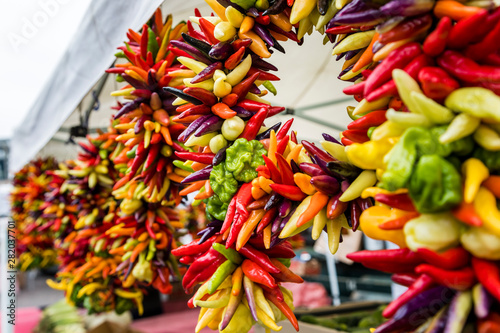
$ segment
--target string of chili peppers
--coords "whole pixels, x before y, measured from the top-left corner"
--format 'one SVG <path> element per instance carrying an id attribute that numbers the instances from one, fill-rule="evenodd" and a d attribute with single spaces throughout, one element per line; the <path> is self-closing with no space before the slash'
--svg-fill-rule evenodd
<path id="1" fill-rule="evenodd" d="M 392 273 L 394 281 L 410 288 L 404 294 L 389 304 L 382 314 L 389 320 L 376 329 L 377 333 L 408 331 L 434 332 L 493 331 L 500 329 L 498 308 L 500 300 L 500 238 L 498 202 L 500 147 L 500 120 L 498 88 L 500 64 L 498 60 L 499 48 L 494 40 L 500 37 L 500 10 L 492 3 L 461 3 L 454 1 L 430 1 L 390 2 L 380 7 L 370 7 L 366 1 L 353 1 L 338 12 L 332 22 L 337 25 L 329 31 L 355 29 L 379 16 L 371 43 L 353 66 L 366 66 L 356 84 L 345 89 L 345 93 L 355 96 L 360 104 L 347 110 L 353 121 L 342 134 L 348 160 L 358 167 L 375 173 L 377 184 L 362 191 L 361 198 L 375 198 L 376 205 L 364 211 L 360 218 L 360 228 L 371 238 L 390 241 L 398 245 L 400 250 L 362 251 L 348 256 L 370 268 Z M 356 32 L 341 40 L 339 46 L 348 38 L 364 32 Z"/>
<path id="2" fill-rule="evenodd" d="M 45 268 L 57 264 L 56 253 L 53 248 L 54 244 L 54 236 L 50 230 L 46 231 L 45 223 L 46 219 L 44 202 L 46 193 L 53 187 L 57 180 L 48 173 L 57 167 L 56 161 L 52 158 L 47 159 L 39 159 L 31 161 L 14 175 L 12 192 L 10 197 L 12 218 L 16 225 L 16 252 L 18 256 L 18 266 L 21 271 L 25 271 L 38 268 Z"/>

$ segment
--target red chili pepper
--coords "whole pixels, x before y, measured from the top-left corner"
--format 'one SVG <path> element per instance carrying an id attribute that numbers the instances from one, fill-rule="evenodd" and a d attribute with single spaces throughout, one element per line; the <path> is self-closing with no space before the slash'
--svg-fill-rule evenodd
<path id="1" fill-rule="evenodd" d="M 360 130 L 350 129 L 342 132 L 343 137 L 344 137 L 353 142 L 357 143 L 361 143 L 366 142 L 370 140 L 367 134 L 367 130 Z"/>
<path id="2" fill-rule="evenodd" d="M 274 106 L 269 108 L 269 112 L 267 117 L 271 117 L 280 113 L 285 110 L 285 107 L 282 107 Z"/>
<path id="3" fill-rule="evenodd" d="M 144 61 L 147 57 L 147 53 L 148 37 L 149 37 L 148 30 L 149 28 L 147 24 L 145 24 L 144 23 L 141 37 L 140 50 L 142 59 L 144 59 Z"/>
<path id="4" fill-rule="evenodd" d="M 330 28 L 325 31 L 328 34 L 336 34 L 334 35 L 340 34 L 344 34 L 351 33 L 359 30 L 349 25 L 345 25 L 343 26 L 335 26 Z"/>
<path id="5" fill-rule="evenodd" d="M 411 42 L 394 50 L 375 68 L 366 81 L 364 92 L 364 95 L 367 96 L 377 88 L 391 79 L 393 70 L 403 68 L 412 60 L 416 57 L 421 54 L 421 49 L 419 43 Z"/>
<path id="6" fill-rule="evenodd" d="M 231 47 L 232 46 L 234 51 L 238 51 L 241 47 L 246 48 L 252 44 L 252 39 L 248 38 L 244 38 L 246 39 L 237 39 L 231 43 Z"/>
<path id="7" fill-rule="evenodd" d="M 286 266 L 277 259 L 273 258 L 272 257 L 271 262 L 278 268 L 279 272 L 280 273 L 272 273 L 272 276 L 280 282 L 282 282 L 303 283 L 304 281 L 300 276 L 294 273 Z"/>
<path id="8" fill-rule="evenodd" d="M 342 194 L 342 192 L 341 192 L 337 194 L 333 196 L 332 196 L 327 204 L 327 217 L 332 220 L 344 213 L 348 207 L 348 202 L 343 202 L 339 200 L 339 199 Z"/>
<path id="9" fill-rule="evenodd" d="M 192 264 L 190 263 L 194 262 L 194 257 L 192 256 L 184 256 L 179 259 L 180 264 L 181 263 L 187 265 Z"/>
<path id="10" fill-rule="evenodd" d="M 230 231 L 228 237 L 226 241 L 226 248 L 233 246 L 237 239 L 238 235 L 249 216 L 249 213 L 246 207 L 254 200 L 251 193 L 252 183 L 244 183 L 240 189 L 236 197 L 236 211 L 235 215 L 237 214 L 238 218 L 232 223 L 230 227 Z"/>
<path id="11" fill-rule="evenodd" d="M 255 22 L 256 22 L 263 25 L 268 25 L 270 23 L 270 19 L 269 15 L 259 15 L 259 16 L 255 18 Z"/>
<path id="12" fill-rule="evenodd" d="M 476 276 L 480 283 L 487 289 L 489 293 L 499 301 L 500 301 L 500 267 L 498 262 L 491 261 L 474 257 L 472 257 L 472 266 L 474 270 Z"/>
<path id="13" fill-rule="evenodd" d="M 252 75 L 256 73 L 260 73 L 259 80 L 266 81 L 279 81 L 280 79 L 279 77 L 271 73 L 258 69 L 252 66 L 248 72 L 248 75 Z"/>
<path id="14" fill-rule="evenodd" d="M 274 163 L 271 159 L 264 155 L 262 156 L 266 165 L 266 166 L 268 169 L 271 177 L 270 177 L 273 182 L 279 184 L 282 182 L 281 174 L 280 172 Z"/>
<path id="15" fill-rule="evenodd" d="M 383 44 L 388 44 L 388 43 L 406 39 L 419 34 L 425 31 L 430 27 L 432 23 L 432 16 L 427 14 L 422 16 L 414 17 L 408 19 L 400 23 L 394 28 L 384 33 L 380 34 L 379 42 Z M 439 24 L 438 27 L 431 34 L 435 32 L 439 28 Z M 450 21 L 450 29 L 451 27 L 451 19 Z M 443 41 L 446 42 L 446 39 Z"/>
<path id="16" fill-rule="evenodd" d="M 261 73 L 254 73 L 243 80 L 235 86 L 232 89 L 231 93 L 238 95 L 238 101 L 240 101 L 244 99 L 247 94 L 250 90 L 255 81 L 259 78 L 260 74 Z"/>
<path id="17" fill-rule="evenodd" d="M 293 123 L 294 118 L 292 118 L 285 122 L 285 123 L 276 134 L 276 137 L 278 141 L 283 139 L 287 134 L 291 127 Z"/>
<path id="18" fill-rule="evenodd" d="M 285 241 L 283 243 L 276 245 L 269 249 L 265 249 L 263 245 L 262 244 L 263 249 L 260 250 L 267 255 L 272 258 L 287 258 L 285 259 L 293 258 L 295 257 L 295 253 L 293 249 L 289 243 Z M 257 246 L 256 245 L 251 238 L 250 243 L 255 246 Z"/>
<path id="19" fill-rule="evenodd" d="M 486 36 L 478 43 L 470 45 L 466 48 L 465 52 L 466 56 L 467 56 L 477 61 L 484 59 L 488 54 L 495 53 L 500 49 L 500 46 L 498 42 L 500 39 L 500 21 L 498 21 L 492 30 L 488 32 Z"/>
<path id="20" fill-rule="evenodd" d="M 297 136 L 296 135 L 296 131 L 292 131 L 291 133 L 291 137 L 290 140 L 296 144 L 298 144 Z"/>
<path id="21" fill-rule="evenodd" d="M 472 288 L 476 282 L 476 278 L 473 270 L 471 267 L 467 267 L 457 270 L 447 270 L 434 266 L 427 264 L 423 264 L 418 266 L 415 270 L 416 273 L 429 275 L 436 283 L 440 284 L 453 289 L 460 290 L 466 290 Z"/>
<path id="22" fill-rule="evenodd" d="M 261 165 L 256 168 L 257 173 L 258 171 L 258 176 L 262 176 L 266 178 L 270 178 L 271 177 L 269 169 L 265 165 Z"/>
<path id="23" fill-rule="evenodd" d="M 280 154 L 276 154 L 277 162 L 278 162 L 278 166 L 280 170 L 281 178 L 281 183 L 287 185 L 295 185 L 294 179 L 293 176 L 294 174 L 290 166 L 284 157 Z"/>
<path id="24" fill-rule="evenodd" d="M 285 151 L 288 145 L 289 139 L 290 141 L 290 137 L 288 134 L 286 137 L 279 141 L 279 142 L 277 146 L 276 152 L 281 155 L 284 154 Z"/>
<path id="25" fill-rule="evenodd" d="M 422 68 L 434 65 L 434 60 L 426 54 L 421 54 L 408 64 L 403 70 L 416 80 L 418 75 Z M 383 97 L 392 96 L 398 96 L 397 88 L 395 82 L 391 79 L 390 81 L 384 84 L 372 92 L 366 97 L 367 101 L 373 101 Z"/>
<path id="26" fill-rule="evenodd" d="M 460 49 L 465 47 L 471 43 L 475 41 L 479 40 L 477 33 L 477 29 L 482 30 L 481 26 L 485 23 L 488 16 L 488 10 L 483 10 L 473 15 L 458 21 L 451 29 L 449 33 L 448 37 L 446 41 L 448 48 L 455 49 Z M 483 35 L 487 32 L 485 31 L 480 35 Z M 448 17 L 443 17 L 441 21 L 446 18 Z M 424 44 L 424 53 L 425 51 L 425 42 Z"/>
<path id="27" fill-rule="evenodd" d="M 211 113 L 211 108 L 206 105 L 203 104 L 199 105 L 193 106 L 176 116 L 176 118 L 180 120 L 181 119 L 191 116 L 196 115 L 206 115 Z M 166 120 L 167 119 L 163 120 L 166 121 Z"/>
<path id="28" fill-rule="evenodd" d="M 267 272 L 277 274 L 280 272 L 280 269 L 273 264 L 270 259 L 267 255 L 259 251 L 247 243 L 247 244 L 240 249 L 239 253 L 257 264 L 263 269 Z"/>
<path id="29" fill-rule="evenodd" d="M 245 259 L 241 266 L 244 274 L 253 282 L 258 283 L 265 286 L 269 288 L 276 288 L 277 286 L 274 278 L 258 264 L 248 259 Z"/>
<path id="30" fill-rule="evenodd" d="M 430 56 L 434 57 L 440 54 L 445 50 L 449 33 L 450 33 L 452 26 L 452 20 L 448 16 L 442 17 L 435 29 L 428 35 L 423 44 L 423 49 L 424 53 Z"/>
<path id="31" fill-rule="evenodd" d="M 466 250 L 461 247 L 455 247 L 440 253 L 431 250 L 426 248 L 419 248 L 417 251 L 418 255 L 426 262 L 434 266 L 440 267 L 444 269 L 451 270 L 461 268 L 468 265 L 470 261 L 470 254 Z"/>
<path id="32" fill-rule="evenodd" d="M 174 255 L 179 257 L 188 256 L 195 256 L 204 253 L 210 249 L 212 245 L 216 240 L 220 236 L 214 235 L 202 244 L 198 244 L 198 240 L 194 240 L 187 244 L 181 246 L 175 249 L 172 249 L 171 252 Z"/>
<path id="33" fill-rule="evenodd" d="M 422 263 L 422 259 L 414 252 L 406 248 L 402 249 L 395 249 L 385 250 L 367 251 L 369 250 L 360 251 L 348 254 L 347 257 L 349 259 L 363 264 L 368 263 L 389 263 L 395 265 L 404 264 L 413 265 L 417 265 Z"/>
<path id="34" fill-rule="evenodd" d="M 188 160 L 200 163 L 207 164 L 212 164 L 215 154 L 211 153 L 204 153 L 184 152 L 175 152 L 175 155 L 184 160 Z"/>
<path id="35" fill-rule="evenodd" d="M 393 194 L 388 194 L 380 193 L 375 196 L 375 200 L 383 204 L 385 204 L 391 207 L 403 210 L 412 212 L 416 211 L 415 207 L 411 199 L 407 193 Z"/>
<path id="36" fill-rule="evenodd" d="M 259 233 L 263 231 L 265 227 L 269 225 L 274 219 L 277 216 L 278 212 L 278 207 L 273 207 L 267 211 L 264 215 L 259 223 L 258 228 L 257 226 L 256 232 Z"/>
<path id="37" fill-rule="evenodd" d="M 290 322 L 296 330 L 298 333 L 299 329 L 298 322 L 293 312 L 290 308 L 283 300 L 281 301 L 273 294 L 270 293 L 266 290 L 265 289 L 264 294 L 267 300 L 271 301 L 285 316 Z"/>
<path id="38" fill-rule="evenodd" d="M 268 114 L 269 110 L 266 108 L 261 108 L 255 115 L 250 118 L 245 127 L 245 128 L 238 138 L 243 138 L 249 141 L 254 140 Z"/>
<path id="39" fill-rule="evenodd" d="M 264 103 L 254 101 L 246 99 L 245 99 L 241 101 L 236 105 L 246 109 L 249 111 L 255 112 L 258 111 L 263 108 L 270 108 L 270 106 Z"/>
<path id="40" fill-rule="evenodd" d="M 463 202 L 451 211 L 453 215 L 462 222 L 472 226 L 479 227 L 483 225 L 483 222 L 477 213 L 472 203 L 467 203 Z"/>
<path id="41" fill-rule="evenodd" d="M 188 32 L 190 36 L 203 41 L 208 42 L 210 42 L 202 31 L 195 30 L 195 29 L 191 21 L 189 19 L 187 22 Z"/>
<path id="42" fill-rule="evenodd" d="M 438 65 L 453 76 L 463 81 L 470 83 L 488 82 L 495 83 L 500 83 L 500 68 L 489 66 L 481 66 L 469 58 L 457 52 L 448 50 L 437 58 Z"/>
<path id="43" fill-rule="evenodd" d="M 196 259 L 186 272 L 183 279 L 182 283 L 184 290 L 189 290 L 195 285 L 199 282 L 206 280 L 211 277 L 211 276 L 222 262 L 226 260 L 224 256 L 214 249 L 210 246 L 207 252 L 203 255 Z"/>
<path id="44" fill-rule="evenodd" d="M 220 42 L 214 37 L 214 32 L 215 26 L 209 21 L 203 18 L 199 18 L 199 23 L 201 30 L 205 36 L 208 40 L 210 44 L 214 45 Z"/>
<path id="45" fill-rule="evenodd" d="M 363 81 L 356 84 L 350 86 L 343 89 L 343 93 L 347 95 L 362 95 L 364 91 L 364 86 L 365 88 L 366 81 Z"/>
<path id="46" fill-rule="evenodd" d="M 193 97 L 199 100 L 204 104 L 208 106 L 212 106 L 218 102 L 218 98 L 211 92 L 202 88 L 196 87 L 188 87 L 183 90 L 184 93 Z"/>
<path id="47" fill-rule="evenodd" d="M 271 184 L 270 186 L 272 190 L 286 198 L 291 200 L 294 201 L 302 201 L 307 195 L 302 192 L 299 187 L 295 186 L 279 184 Z"/>
<path id="48" fill-rule="evenodd" d="M 424 291 L 430 289 L 434 284 L 434 280 L 429 276 L 423 273 L 409 288 L 409 289 L 396 299 L 394 300 L 384 309 L 382 313 L 385 318 L 389 318 L 393 316 L 397 311 L 400 308 L 409 301 Z"/>
<path id="49" fill-rule="evenodd" d="M 391 276 L 391 280 L 395 283 L 406 287 L 410 287 L 418 279 L 418 275 L 406 273 L 407 274 L 394 274 Z"/>
<path id="50" fill-rule="evenodd" d="M 231 200 L 226 213 L 225 219 L 220 231 L 220 234 L 224 234 L 231 225 L 235 216 L 236 210 L 236 201 L 237 195 L 235 195 Z"/>
<path id="51" fill-rule="evenodd" d="M 234 69 L 240 62 L 242 59 L 245 53 L 246 48 L 245 47 L 241 47 L 227 59 L 226 60 L 224 64 L 224 67 L 230 70 Z"/>
<path id="52" fill-rule="evenodd" d="M 380 110 L 378 111 L 373 111 L 350 123 L 347 127 L 350 130 L 367 130 L 371 127 L 378 126 L 385 122 L 387 119 L 385 115 L 387 110 Z"/>
<path id="53" fill-rule="evenodd" d="M 459 83 L 448 75 L 446 71 L 438 67 L 426 67 L 420 70 L 418 75 L 418 79 L 421 84 L 424 94 L 429 98 L 441 101 L 445 99 L 449 94 L 460 87 Z"/>

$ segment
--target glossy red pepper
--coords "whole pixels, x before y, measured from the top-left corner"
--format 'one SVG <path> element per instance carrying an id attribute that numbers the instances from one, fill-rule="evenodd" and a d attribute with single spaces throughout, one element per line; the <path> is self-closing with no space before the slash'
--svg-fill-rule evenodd
<path id="1" fill-rule="evenodd" d="M 281 140 L 279 142 L 277 146 L 277 154 L 283 155 L 288 145 L 289 139 L 290 141 L 290 136 L 288 135 Z"/>
<path id="2" fill-rule="evenodd" d="M 378 111 L 373 111 L 350 123 L 347 127 L 350 130 L 367 130 L 371 127 L 378 126 L 385 122 L 387 119 L 385 115 L 387 110 L 380 110 Z"/>
<path id="3" fill-rule="evenodd" d="M 293 123 L 294 118 L 292 118 L 285 122 L 285 123 L 276 134 L 276 137 L 278 141 L 284 139 L 291 127 Z"/>
<path id="4" fill-rule="evenodd" d="M 474 207 L 474 203 L 468 203 L 462 202 L 460 205 L 453 209 L 452 209 L 451 213 L 459 220 L 464 223 L 472 226 L 479 227 L 483 225 L 483 222 L 477 213 Z"/>
<path id="5" fill-rule="evenodd" d="M 249 111 L 255 112 L 258 111 L 263 108 L 267 108 L 270 109 L 270 106 L 264 103 L 258 102 L 251 100 L 245 99 L 241 101 L 236 105 L 242 107 Z"/>
<path id="6" fill-rule="evenodd" d="M 267 118 L 269 112 L 268 108 L 261 108 L 252 118 L 248 121 L 243 131 L 238 138 L 243 138 L 249 141 L 254 140 L 266 118 Z"/>
<path id="7" fill-rule="evenodd" d="M 403 210 L 412 212 L 416 211 L 415 207 L 411 199 L 407 193 L 391 194 L 380 193 L 375 196 L 375 200 L 383 204 L 385 204 L 391 207 Z"/>
<path id="8" fill-rule="evenodd" d="M 289 242 L 286 241 L 284 242 L 274 246 L 269 249 L 265 249 L 263 243 L 260 249 L 260 250 L 267 255 L 272 258 L 282 258 L 289 259 L 295 257 L 295 253 Z M 250 243 L 255 246 L 257 246 L 256 245 L 251 238 Z"/>
<path id="9" fill-rule="evenodd" d="M 339 200 L 339 199 L 342 194 L 342 192 L 339 193 L 331 197 L 326 207 L 327 209 L 327 217 L 332 220 L 344 213 L 348 207 L 349 202 L 344 202 Z"/>
<path id="10" fill-rule="evenodd" d="M 435 29 L 428 35 L 423 44 L 423 49 L 424 53 L 430 56 L 434 57 L 442 53 L 445 49 L 447 44 L 448 36 L 450 33 L 452 26 L 452 20 L 446 16 L 441 18 Z"/>
<path id="11" fill-rule="evenodd" d="M 198 240 L 194 240 L 187 244 L 181 246 L 175 249 L 172 249 L 171 252 L 174 255 L 179 257 L 188 256 L 195 256 L 204 253 L 210 249 L 212 245 L 216 240 L 219 236 L 214 235 L 209 239 L 202 244 L 198 244 Z"/>
<path id="12" fill-rule="evenodd" d="M 236 210 L 236 201 L 237 195 L 235 195 L 231 200 L 227 210 L 224 222 L 221 228 L 220 233 L 223 234 L 228 230 L 232 223 L 235 216 Z"/>
<path id="13" fill-rule="evenodd" d="M 282 180 L 281 174 L 277 167 L 272 160 L 268 157 L 264 155 L 261 157 L 263 157 L 265 164 L 270 174 L 270 177 L 273 182 L 279 184 L 283 181 Z"/>
<path id="14" fill-rule="evenodd" d="M 269 288 L 276 288 L 277 286 L 274 278 L 258 264 L 246 258 L 241 265 L 243 272 L 250 280 L 254 282 L 265 286 Z"/>
<path id="15" fill-rule="evenodd" d="M 268 81 L 279 81 L 280 79 L 279 77 L 271 73 L 258 69 L 254 67 L 251 67 L 249 70 L 247 75 L 252 75 L 256 73 L 260 73 L 259 80 Z"/>
<path id="16" fill-rule="evenodd" d="M 393 70 L 403 68 L 416 57 L 421 54 L 421 49 L 418 43 L 411 42 L 392 51 L 373 71 L 368 77 L 364 89 L 364 95 L 367 96 L 373 91 L 391 79 Z"/>
<path id="17" fill-rule="evenodd" d="M 470 44 L 479 39 L 477 35 L 477 29 L 481 30 L 481 27 L 485 22 L 488 16 L 488 10 L 483 10 L 473 15 L 458 21 L 451 29 L 449 33 L 448 37 L 446 41 L 447 47 L 453 49 L 460 49 L 465 47 Z M 483 34 L 487 33 L 485 30 Z M 443 19 L 447 17 L 443 17 Z"/>
<path id="18" fill-rule="evenodd" d="M 391 302 L 383 311 L 382 313 L 385 318 L 389 318 L 393 316 L 397 311 L 400 308 L 405 304 L 424 291 L 429 289 L 434 285 L 434 281 L 429 275 L 424 274 L 419 276 L 417 280 L 409 287 L 409 289 L 396 299 Z"/>
<path id="19" fill-rule="evenodd" d="M 472 266 L 474 270 L 476 276 L 479 281 L 497 301 L 500 301 L 500 266 L 498 262 L 491 261 L 474 257 L 472 259 Z"/>
<path id="20" fill-rule="evenodd" d="M 500 39 L 500 19 L 496 24 L 479 43 L 473 44 L 468 46 L 465 51 L 465 55 L 477 61 L 479 61 L 487 57 L 488 54 L 495 53 L 500 49 L 500 46 L 498 42 Z"/>
<path id="21" fill-rule="evenodd" d="M 459 83 L 448 75 L 446 71 L 438 67 L 426 67 L 422 68 L 418 75 L 418 80 L 422 87 L 424 94 L 428 97 L 435 100 L 442 101 L 452 92 L 460 87 Z"/>
<path id="22" fill-rule="evenodd" d="M 316 158 L 319 158 L 326 162 L 336 161 L 335 160 L 332 156 L 327 153 L 313 144 L 305 140 L 302 140 L 301 143 L 308 153 Z"/>
<path id="23" fill-rule="evenodd" d="M 414 252 L 406 248 L 402 249 L 398 249 L 382 250 L 371 251 L 367 250 L 351 253 L 347 255 L 348 259 L 364 264 L 375 263 L 389 263 L 395 265 L 404 264 L 413 265 L 417 265 L 423 262 L 421 258 Z"/>
<path id="24" fill-rule="evenodd" d="M 451 270 L 461 268 L 468 265 L 470 261 L 470 253 L 461 247 L 456 247 L 439 253 L 426 248 L 419 248 L 416 253 L 427 263 L 444 269 Z"/>
<path id="25" fill-rule="evenodd" d="M 434 60 L 429 56 L 425 54 L 421 54 L 409 63 L 403 70 L 416 80 L 421 69 L 430 66 L 434 65 Z M 383 97 L 392 96 L 397 96 L 398 94 L 397 88 L 395 82 L 391 79 L 390 81 L 384 84 L 372 92 L 366 97 L 367 101 L 371 102 Z"/>
<path id="26" fill-rule="evenodd" d="M 280 171 L 281 179 L 281 183 L 287 185 L 295 185 L 294 178 L 294 174 L 290 166 L 283 156 L 282 155 L 277 153 L 276 157 Z"/>
<path id="27" fill-rule="evenodd" d="M 280 272 L 280 269 L 273 264 L 270 259 L 269 256 L 260 251 L 259 251 L 249 244 L 248 243 L 240 249 L 239 253 L 258 265 L 267 272 L 277 274 Z"/>
<path id="28" fill-rule="evenodd" d="M 343 137 L 348 138 L 346 139 L 350 140 L 355 143 L 362 143 L 366 142 L 370 140 L 367 134 L 367 130 L 351 129 L 349 129 L 342 132 Z"/>
<path id="29" fill-rule="evenodd" d="M 293 201 L 302 201 L 307 195 L 302 192 L 299 187 L 290 185 L 276 184 L 271 184 L 270 186 L 273 191 L 279 194 L 284 197 Z"/>
<path id="30" fill-rule="evenodd" d="M 500 83 L 500 68 L 489 66 L 481 66 L 471 59 L 457 52 L 448 50 L 437 58 L 438 65 L 451 75 L 463 81 L 470 83 L 479 83 L 483 82 L 496 83 Z"/>
<path id="31" fill-rule="evenodd" d="M 231 93 L 238 95 L 238 101 L 240 101 L 244 99 L 247 94 L 250 90 L 255 81 L 259 78 L 260 74 L 261 73 L 254 73 L 243 80 L 235 86 L 232 89 Z"/>
<path id="32" fill-rule="evenodd" d="M 210 44 L 214 45 L 218 43 L 220 42 L 214 37 L 214 31 L 215 27 L 212 23 L 207 20 L 203 18 L 199 18 L 199 23 L 201 30 L 206 38 L 209 42 Z"/>
<path id="33" fill-rule="evenodd" d="M 410 287 L 418 279 L 418 275 L 412 274 L 413 273 L 408 273 L 406 274 L 394 274 L 391 276 L 391 280 L 395 283 L 406 287 Z"/>
<path id="34" fill-rule="evenodd" d="M 272 257 L 271 262 L 279 269 L 279 273 L 272 273 L 273 277 L 280 282 L 282 282 L 303 283 L 304 281 L 300 276 L 294 273 L 286 266 L 277 259 L 273 258 Z"/>
<path id="35" fill-rule="evenodd" d="M 245 53 L 246 48 L 245 47 L 241 47 L 227 59 L 226 60 L 224 64 L 224 67 L 230 70 L 234 69 L 240 62 L 242 59 Z"/>
<path id="36" fill-rule="evenodd" d="M 458 290 L 467 290 L 473 287 L 476 282 L 476 278 L 473 269 L 470 267 L 465 267 L 461 269 L 455 270 L 446 270 L 432 265 L 426 264 L 422 264 L 415 269 L 416 273 L 429 275 L 437 284 L 443 285 L 450 288 Z"/>
<path id="37" fill-rule="evenodd" d="M 175 152 L 175 155 L 184 160 L 188 160 L 200 163 L 207 164 L 212 164 L 213 159 L 215 155 L 216 154 L 210 153 L 204 153 L 184 152 Z"/>
<path id="38" fill-rule="evenodd" d="M 364 86 L 365 88 L 366 81 L 363 81 L 347 87 L 343 89 L 343 93 L 347 95 L 362 95 L 364 91 Z"/>

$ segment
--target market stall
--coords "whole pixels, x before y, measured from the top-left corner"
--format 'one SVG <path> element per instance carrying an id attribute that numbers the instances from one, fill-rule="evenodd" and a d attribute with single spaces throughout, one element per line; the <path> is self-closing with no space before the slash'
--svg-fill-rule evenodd
<path id="1" fill-rule="evenodd" d="M 392 1 L 240 0 L 206 0 L 207 5 L 179 20 L 157 9 L 150 19 L 145 19 L 158 4 L 148 4 L 137 18 L 137 9 L 129 12 L 134 21 L 116 17 L 118 27 L 141 19 L 142 28 L 126 30 L 126 41 L 117 47 L 113 64 L 94 63 L 108 74 L 94 87 L 89 112 L 103 91 L 110 88 L 109 113 L 102 115 L 93 134 L 80 141 L 77 157 L 57 164 L 51 159 L 35 160 L 16 173 L 12 195 L 13 217 L 17 222 L 19 269 L 27 270 L 58 262 L 57 278 L 46 281 L 51 288 L 64 291 L 66 303 L 93 313 L 136 311 L 138 317 L 148 312 L 146 294 L 159 292 L 200 311 L 197 320 L 190 329 L 229 332 L 306 330 L 310 332 L 495 332 L 500 330 L 500 236 L 498 203 L 500 183 L 500 54 L 500 11 L 493 2 L 441 0 Z M 318 298 L 331 296 L 335 306 L 311 311 L 299 308 L 301 291 L 306 290 L 323 262 L 330 278 L 318 284 Z M 375 293 L 376 302 L 339 305 L 344 286 L 351 302 L 363 283 L 371 292 L 384 290 L 390 274 L 393 282 L 408 289 L 390 301 Z M 306 48 L 310 41 L 332 51 L 338 63 Z M 74 94 L 62 112 L 68 116 L 85 94 L 83 82 L 79 94 Z M 380 242 L 378 251 L 361 242 L 361 235 Z M 350 85 L 322 84 L 333 75 Z M 299 67 L 282 76 L 281 62 Z M 354 278 L 359 272 L 373 274 L 368 280 Z M 348 266 L 335 267 L 334 255 Z M 314 133 L 315 126 L 324 126 L 325 134 Z M 60 127 L 62 119 L 52 121 L 52 129 Z M 347 274 L 347 282 L 341 285 L 340 273 Z M 302 84 L 293 76 L 305 73 Z M 34 122 L 30 135 L 36 135 L 38 126 Z M 42 106 L 39 114 L 54 112 Z M 333 108 L 346 107 L 343 116 Z M 101 12 L 115 12 L 103 4 Z M 301 45 L 287 53 L 289 44 Z M 45 143 L 52 134 L 44 131 Z M 181 288 L 188 296 L 177 295 Z"/>

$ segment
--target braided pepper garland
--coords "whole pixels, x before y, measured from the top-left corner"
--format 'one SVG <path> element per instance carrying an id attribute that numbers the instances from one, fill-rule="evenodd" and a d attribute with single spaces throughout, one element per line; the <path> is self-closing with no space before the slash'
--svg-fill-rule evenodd
<path id="1" fill-rule="evenodd" d="M 57 179 L 50 174 L 50 171 L 55 169 L 57 165 L 56 161 L 52 158 L 46 159 L 38 159 L 30 162 L 26 165 L 14 175 L 13 184 L 13 189 L 10 196 L 12 217 L 16 225 L 16 234 L 17 238 L 16 249 L 19 259 L 18 266 L 21 271 L 25 271 L 37 268 L 44 268 L 49 267 L 57 263 L 57 255 L 53 248 L 54 246 L 54 236 L 51 229 L 46 227 L 47 214 L 52 214 L 47 207 L 45 195 L 50 189 L 57 185 Z"/>
<path id="2" fill-rule="evenodd" d="M 117 130 L 127 130 L 118 141 L 124 141 L 122 160 L 130 169 L 114 188 L 128 187 L 124 212 L 131 216 L 139 206 L 137 195 L 146 196 L 148 204 L 164 200 L 143 164 L 157 157 L 147 147 L 163 140 L 174 149 L 176 158 L 166 176 L 177 186 L 189 184 L 178 193 L 182 195 L 198 191 L 196 199 L 205 201 L 209 222 L 200 239 L 171 251 L 185 264 L 192 263 L 182 282 L 187 291 L 202 282 L 189 304 L 202 307 L 197 332 L 206 326 L 223 331 L 248 331 L 256 320 L 268 329 L 279 329 L 275 322 L 285 315 L 298 330 L 289 292 L 278 285 L 283 281 L 302 282 L 286 268 L 286 260 L 293 252 L 285 238 L 312 225 L 315 238 L 326 224 L 332 252 L 337 249 L 341 227 L 360 228 L 370 237 L 392 241 L 402 249 L 353 254 L 352 259 L 377 269 L 396 273 L 394 281 L 411 286 L 407 293 L 392 303 L 383 314 L 391 319 L 376 332 L 393 332 L 429 325 L 428 332 L 441 325 L 451 332 L 461 332 L 466 325 L 478 325 L 479 329 L 494 329 L 498 314 L 491 310 L 499 299 L 500 274 L 497 207 L 499 159 L 498 108 L 498 52 L 499 10 L 475 7 L 483 3 L 460 4 L 454 1 L 392 1 L 382 4 L 353 1 L 278 1 L 223 1 L 207 0 L 219 17 L 192 17 L 182 36 L 162 38 L 158 13 L 152 28 L 144 27 L 142 35 L 130 32 L 126 69 L 112 69 L 132 85 L 118 93 L 135 100 L 119 110 Z M 361 102 L 347 111 L 354 120 L 342 134 L 342 145 L 327 135 L 322 150 L 306 142 L 298 143 L 288 124 L 278 132 L 279 125 L 262 129 L 265 119 L 283 110 L 269 105 L 261 96 L 275 89 L 269 81 L 278 79 L 267 71 L 277 69 L 261 59 L 270 57 L 272 48 L 283 51 L 277 40 L 299 40 L 314 27 L 336 43 L 333 54 L 347 58 L 340 79 L 358 82 L 343 91 Z M 153 111 L 166 107 L 177 116 L 154 123 L 144 115 L 154 115 Z M 172 60 L 163 74 L 156 55 L 162 52 Z M 474 298 L 475 316 L 466 321 Z M 163 127 L 177 125 L 167 136 Z M 410 313 L 417 311 L 417 320 L 408 320 Z M 485 22 L 480 29 L 470 29 L 480 22 Z M 157 206 L 147 206 L 147 211 L 160 210 Z M 166 148 L 163 157 L 174 156 Z M 372 196 L 377 204 L 370 208 Z"/>

